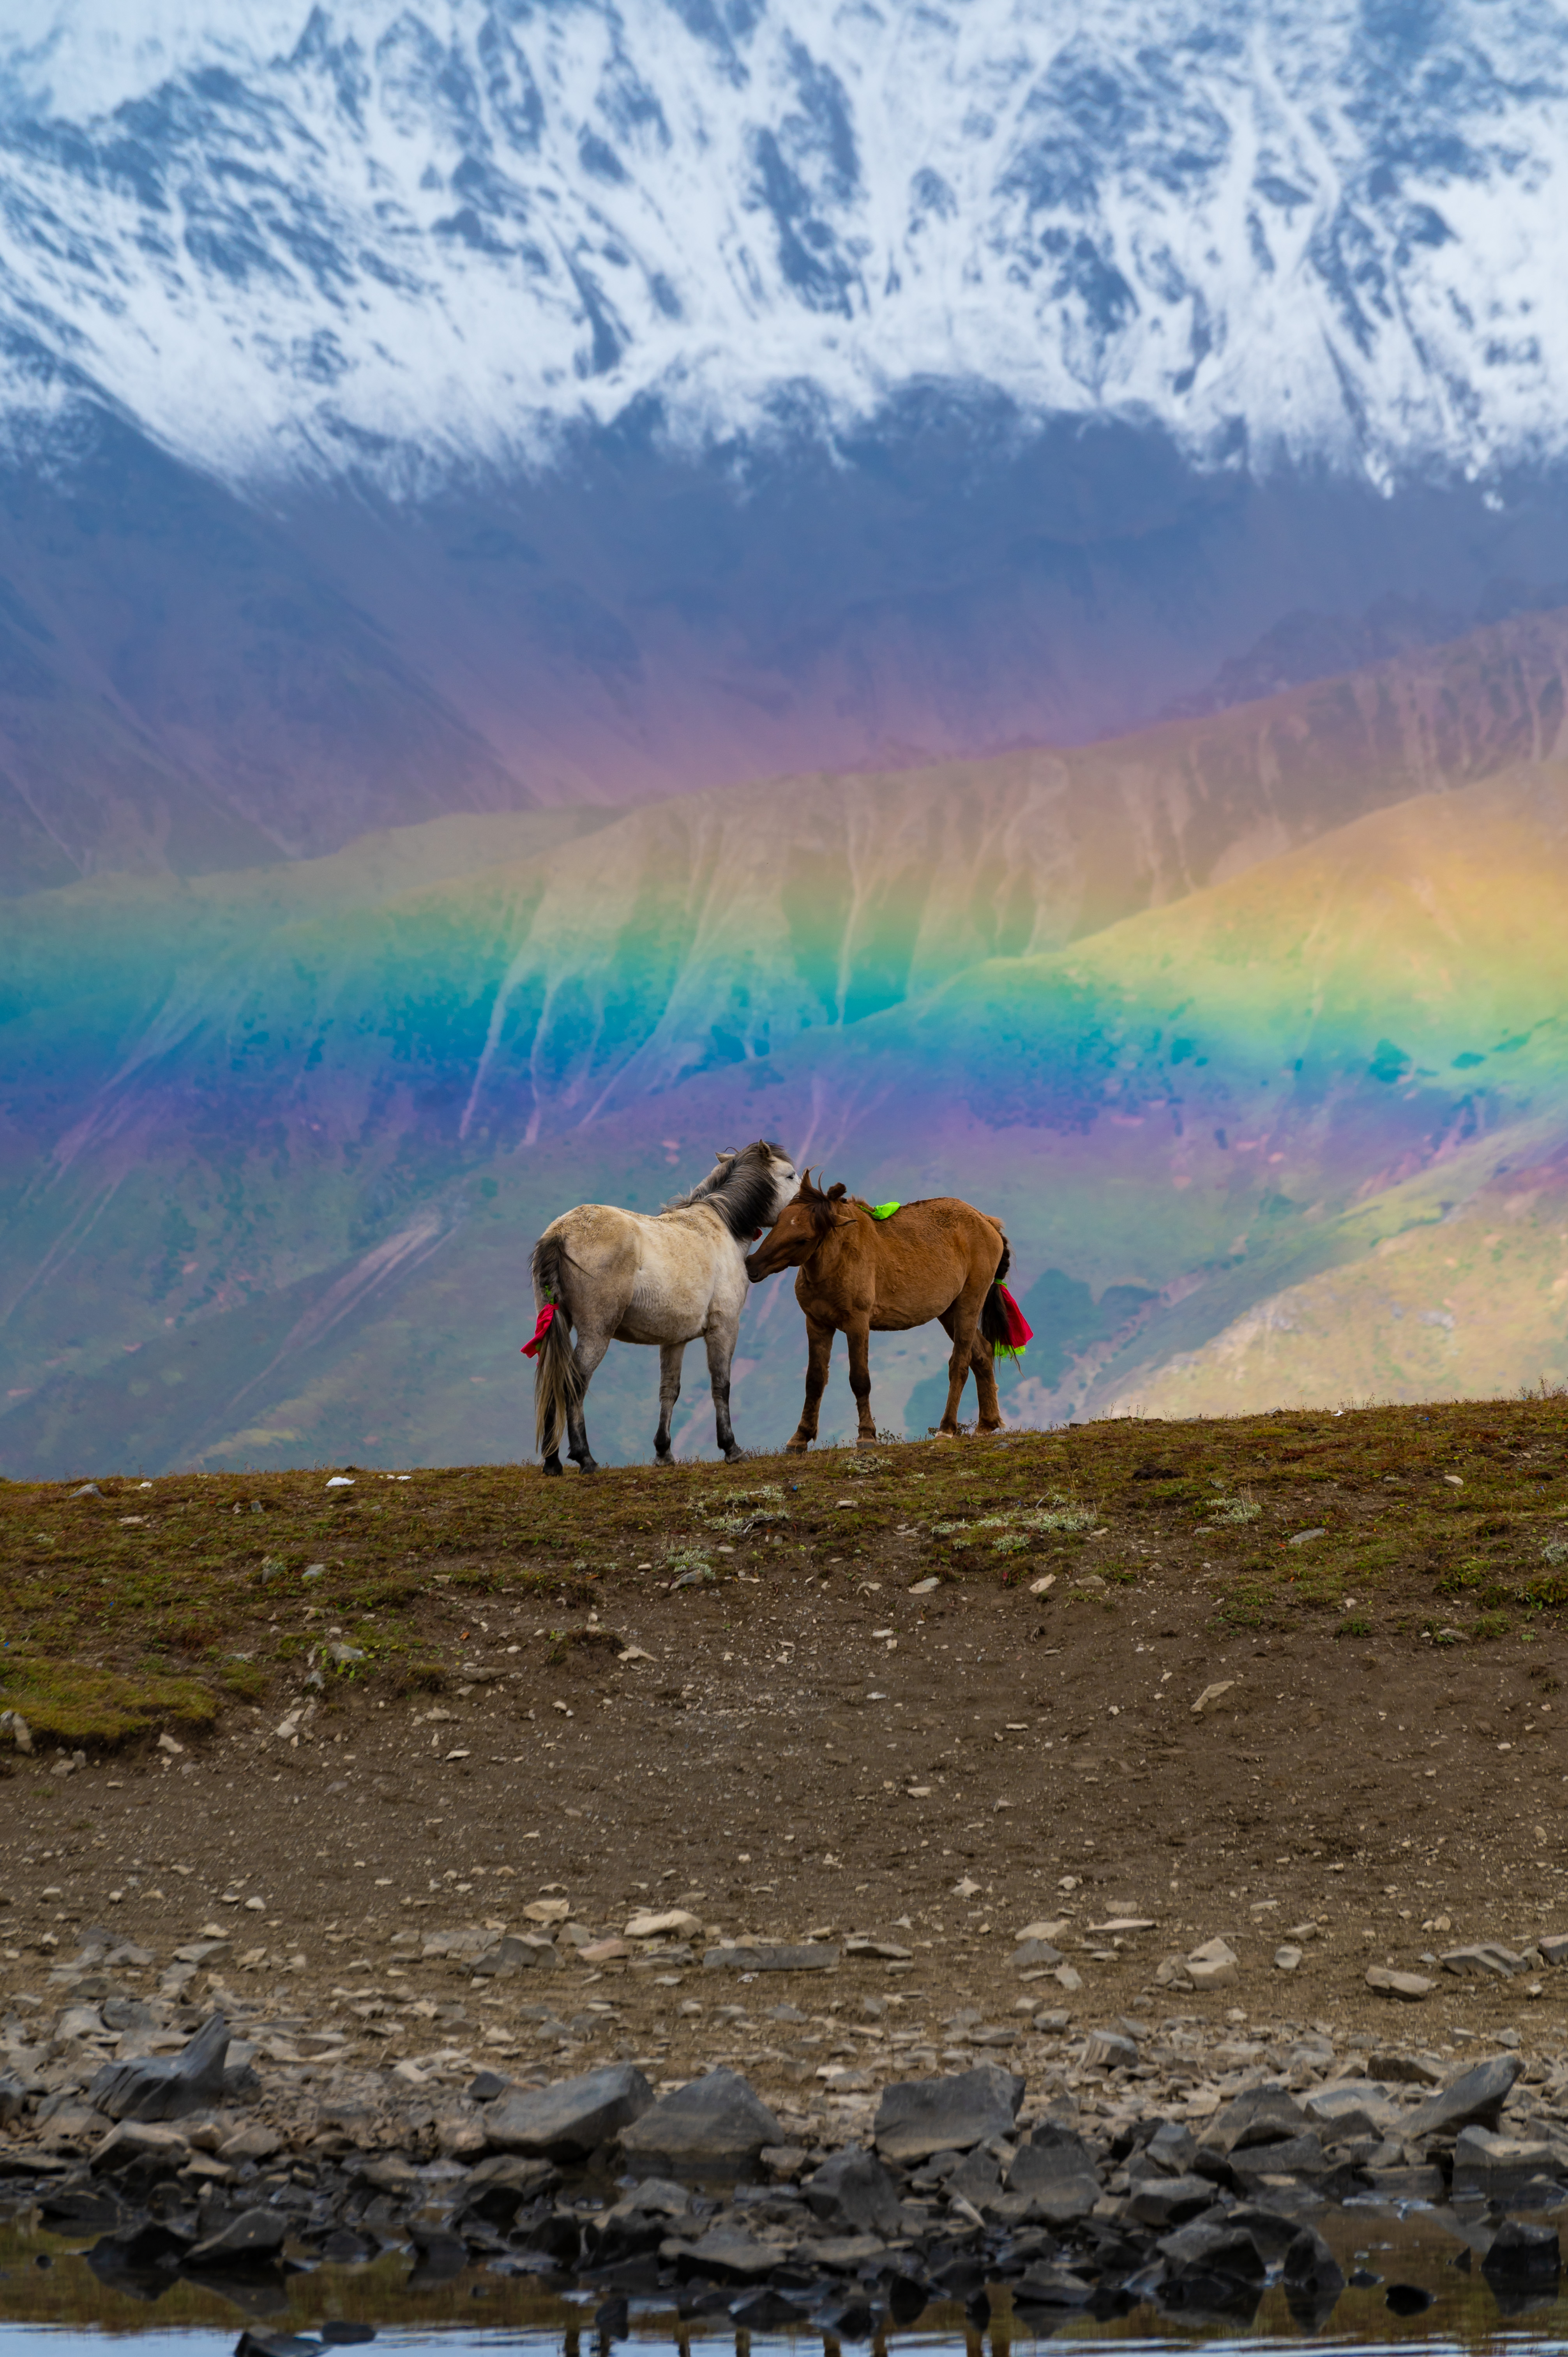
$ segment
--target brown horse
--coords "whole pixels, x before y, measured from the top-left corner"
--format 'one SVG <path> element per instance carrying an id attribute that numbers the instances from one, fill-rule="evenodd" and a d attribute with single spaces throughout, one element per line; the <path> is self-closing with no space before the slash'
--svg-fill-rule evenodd
<path id="1" fill-rule="evenodd" d="M 761 1243 L 745 1261 L 753 1283 L 793 1265 L 797 1270 L 795 1291 L 809 1325 L 809 1355 L 803 1411 L 788 1451 L 802 1454 L 817 1436 L 819 1405 L 826 1384 L 834 1331 L 847 1333 L 851 1383 L 858 1408 L 858 1446 L 869 1446 L 876 1437 L 870 1405 L 869 1337 L 872 1330 L 905 1330 L 937 1318 L 951 1340 L 949 1394 L 938 1437 L 957 1437 L 957 1413 L 967 1374 L 973 1370 L 979 1398 L 979 1432 L 1002 1428 L 993 1363 L 994 1346 L 1007 1340 L 1005 1318 L 995 1289 L 1010 1266 L 1009 1244 L 999 1222 L 959 1199 L 936 1198 L 904 1205 L 888 1218 L 877 1219 L 864 1200 L 847 1197 L 843 1183 L 822 1192 L 807 1174 Z"/>

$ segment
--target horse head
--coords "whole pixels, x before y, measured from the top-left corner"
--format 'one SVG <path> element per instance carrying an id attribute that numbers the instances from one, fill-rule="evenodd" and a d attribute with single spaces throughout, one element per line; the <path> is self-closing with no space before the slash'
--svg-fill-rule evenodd
<path id="1" fill-rule="evenodd" d="M 812 1182 L 809 1168 L 801 1175 L 798 1192 L 783 1205 L 768 1234 L 745 1262 L 748 1276 L 754 1284 L 788 1267 L 799 1267 L 815 1253 L 835 1228 L 854 1223 L 854 1212 L 845 1208 L 846 1187 L 841 1182 L 823 1191 Z"/>

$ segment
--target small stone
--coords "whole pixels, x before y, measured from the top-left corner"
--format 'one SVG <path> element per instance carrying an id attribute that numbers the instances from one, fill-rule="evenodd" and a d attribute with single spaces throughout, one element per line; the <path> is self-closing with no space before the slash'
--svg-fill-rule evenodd
<path id="1" fill-rule="evenodd" d="M 668 1939 L 693 1940 L 703 1936 L 703 1925 L 699 1917 L 684 1910 L 675 1909 L 660 1912 L 643 1911 L 633 1915 L 625 1926 L 625 1937 L 629 1940 L 650 1940 Z"/>
<path id="2" fill-rule="evenodd" d="M 1432 1979 L 1421 1975 L 1375 1965 L 1369 1968 L 1365 1975 L 1367 1986 L 1376 1993 L 1410 2002 L 1420 2001 L 1429 1996 L 1437 1984 Z"/>
<path id="3" fill-rule="evenodd" d="M 156 1747 L 159 1751 L 170 1757 L 182 1756 L 186 1748 L 171 1735 L 166 1731 L 159 1735 Z"/>
<path id="4" fill-rule="evenodd" d="M 0 1713 L 0 1737 L 8 1738 L 17 1750 L 30 1755 L 34 1749 L 33 1738 L 29 1727 L 21 1714 L 11 1708 Z"/>
<path id="5" fill-rule="evenodd" d="M 940 1577 L 931 1575 L 910 1587 L 907 1592 L 911 1595 L 919 1596 L 929 1594 L 936 1590 L 940 1586 Z"/>
<path id="6" fill-rule="evenodd" d="M 552 1924 L 563 1922 L 571 1916 L 571 1905 L 569 1900 L 558 1898 L 547 1898 L 534 1900 L 525 1905 L 521 1911 L 526 1920 L 538 1924 Z"/>
<path id="7" fill-rule="evenodd" d="M 1094 2030 L 1087 2037 L 1080 2059 L 1082 2068 L 1128 2069 L 1135 2066 L 1140 2059 L 1138 2048 L 1132 2039 L 1111 2030 Z"/>
<path id="8" fill-rule="evenodd" d="M 1222 1938 L 1217 1938 L 1188 1953 L 1185 1960 L 1187 1971 L 1195 1989 L 1226 1986 L 1234 1983 L 1238 1976 L 1238 1959 L 1236 1953 Z"/>
<path id="9" fill-rule="evenodd" d="M 1326 1534 L 1326 1526 L 1316 1526 L 1292 1535 L 1288 1542 L 1291 1546 L 1300 1546 Z"/>
<path id="10" fill-rule="evenodd" d="M 1036 1938 L 1024 1941 L 1009 1958 L 1010 1969 L 1018 1972 L 1057 1967 L 1064 1962 L 1061 1950 L 1047 1940 Z"/>
<path id="11" fill-rule="evenodd" d="M 1052 1976 L 1062 1988 L 1069 1994 L 1079 1992 L 1083 1985 L 1081 1976 L 1073 1965 L 1064 1963 L 1056 1968 Z"/>
<path id="12" fill-rule="evenodd" d="M 1207 1707 L 1232 1690 L 1238 1683 L 1234 1678 L 1212 1683 L 1203 1689 L 1190 1707 L 1190 1716 L 1201 1716 Z"/>
<path id="13" fill-rule="evenodd" d="M 1304 1951 L 1298 1946 L 1285 1943 L 1274 1951 L 1273 1963 L 1276 1968 L 1285 1973 L 1293 1973 L 1298 1969 L 1304 1960 Z"/>
<path id="14" fill-rule="evenodd" d="M 794 1944 L 776 1943 L 736 1943 L 706 1949 L 703 1961 L 704 1969 L 757 1972 L 832 1971 L 840 1960 L 840 1950 L 835 1946 L 811 1943 Z"/>
<path id="15" fill-rule="evenodd" d="M 1544 1964 L 1555 1968 L 1568 1964 L 1568 1934 L 1550 1934 L 1540 1937 L 1535 1943 Z"/>
<path id="16" fill-rule="evenodd" d="M 1020 1944 L 1036 1940 L 1050 1943 L 1058 1943 L 1070 1932 L 1072 1919 L 1069 1916 L 1061 1916 L 1054 1919 L 1041 1919 L 1034 1921 L 1018 1930 L 1015 1935 L 1015 1942 Z"/>
<path id="17" fill-rule="evenodd" d="M 244 2212 L 186 2253 L 183 2265 L 195 2270 L 228 2268 L 262 2264 L 273 2259 L 287 2237 L 290 2221 L 285 2212 L 259 2206 Z"/>

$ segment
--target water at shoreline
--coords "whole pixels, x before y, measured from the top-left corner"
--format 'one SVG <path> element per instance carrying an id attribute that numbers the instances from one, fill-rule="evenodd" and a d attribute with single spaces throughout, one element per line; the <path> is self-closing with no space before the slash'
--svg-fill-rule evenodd
<path id="1" fill-rule="evenodd" d="M 270 2341 L 294 2336 L 352 2345 L 372 2333 L 377 2349 L 412 2350 L 438 2342 L 445 2357 L 504 2348 L 537 2357 L 596 2357 L 615 2341 L 679 2351 L 697 2342 L 715 2353 L 733 2346 L 738 2357 L 832 2357 L 841 2339 L 815 2323 L 748 2333 L 705 2293 L 705 2313 L 681 2315 L 672 2292 L 631 2298 L 624 2322 L 612 2312 L 607 2341 L 597 2321 L 610 2294 L 601 2286 L 564 2292 L 500 2264 L 471 2264 L 442 2281 L 423 2277 L 411 2249 L 397 2246 L 358 2266 L 306 2266 L 278 2276 L 267 2270 L 219 2286 L 176 2277 L 154 2298 L 99 2280 L 88 2259 L 92 2239 L 46 2234 L 20 2220 L 0 2227 L 0 2357 L 19 2357 L 46 2345 L 53 2357 L 97 2357 L 107 2337 L 134 2336 L 140 2357 L 229 2350 L 245 2331 Z M 1017 2312 L 999 2288 L 983 2328 L 957 2301 L 936 2302 L 908 2329 L 877 2330 L 855 2345 L 921 2357 L 1001 2357 L 1012 2345 L 1114 2343 L 1127 2352 L 1248 2346 L 1400 2352 L 1402 2357 L 1425 2350 L 1561 2352 L 1568 2341 L 1568 2297 L 1499 2298 L 1477 2269 L 1463 2266 L 1465 2246 L 1429 2212 L 1399 2216 L 1353 2205 L 1317 2221 L 1348 2273 L 1363 2268 L 1380 2280 L 1348 2286 L 1321 2321 L 1294 2317 L 1282 2286 L 1271 2280 L 1252 2319 L 1163 2315 L 1148 2302 L 1115 2317 Z M 1412 2286 L 1433 2297 L 1419 2313 L 1401 2317 L 1388 2306 L 1391 2285 Z"/>

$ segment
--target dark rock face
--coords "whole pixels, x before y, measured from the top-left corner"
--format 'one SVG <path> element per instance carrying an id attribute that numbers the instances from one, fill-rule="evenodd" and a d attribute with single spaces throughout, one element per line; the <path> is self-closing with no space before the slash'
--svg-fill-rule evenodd
<path id="1" fill-rule="evenodd" d="M 280 2250 L 290 2227 L 286 2214 L 272 2209 L 255 2208 L 246 2211 L 189 2250 L 184 2264 L 195 2269 L 221 2269 L 268 2262 Z"/>
<path id="2" fill-rule="evenodd" d="M 733 2174 L 756 2164 L 764 2146 L 783 2144 L 784 2133 L 779 2122 L 737 2073 L 720 2068 L 659 2100 L 637 2117 L 621 2136 L 623 2154 L 629 2166 L 655 2173 Z"/>
<path id="3" fill-rule="evenodd" d="M 902 2210 L 892 2179 L 874 2156 L 857 2147 L 848 2147 L 832 2156 L 804 2183 L 805 2199 L 813 2214 L 845 2233 L 896 2236 L 902 2228 Z"/>
<path id="4" fill-rule="evenodd" d="M 636 2122 L 654 2104 L 653 2093 L 642 2072 L 629 2065 L 617 2063 L 536 2092 L 516 2091 L 497 2098 L 486 2110 L 482 2127 L 488 2143 L 497 2150 L 559 2161 L 582 2160 Z"/>
<path id="5" fill-rule="evenodd" d="M 879 2155 L 897 2163 L 919 2160 L 944 2149 L 965 2151 L 993 2136 L 1010 2134 L 1026 2090 L 1024 2079 L 989 2063 L 953 2076 L 907 2082 L 885 2090 L 875 2117 L 874 2137 Z"/>
<path id="6" fill-rule="evenodd" d="M 113 2120 L 172 2121 L 220 2102 L 223 2096 L 230 2033 L 222 2015 L 214 2014 L 177 2058 L 155 2057 L 106 2064 L 91 2082 L 88 2093 L 91 2105 Z"/>
<path id="7" fill-rule="evenodd" d="M 1407 2143 L 1429 2136 L 1454 2133 L 1465 2126 L 1475 2125 L 1492 2130 L 1498 2128 L 1503 2103 L 1525 2067 L 1522 2059 L 1513 2053 L 1489 2059 L 1464 2072 L 1402 2117 L 1402 2131 Z"/>
<path id="8" fill-rule="evenodd" d="M 1088 2215 L 1101 2194 L 1099 2179 L 1086 2147 L 1076 2135 L 1053 2124 L 1047 2124 L 1036 2129 L 1029 2143 L 1019 2149 L 1008 2171 L 1008 2192 L 1028 2197 L 1031 2214 L 1057 2226 Z"/>
<path id="9" fill-rule="evenodd" d="M 1557 2228 L 1509 2218 L 1499 2228 L 1482 2263 L 1482 2273 L 1495 2288 L 1520 2289 L 1554 2287 L 1561 2272 L 1561 2248 Z"/>

